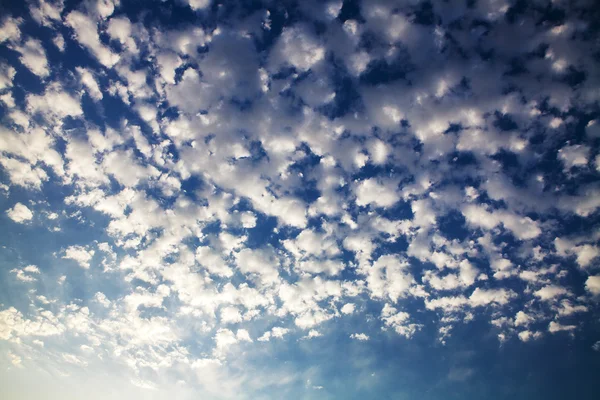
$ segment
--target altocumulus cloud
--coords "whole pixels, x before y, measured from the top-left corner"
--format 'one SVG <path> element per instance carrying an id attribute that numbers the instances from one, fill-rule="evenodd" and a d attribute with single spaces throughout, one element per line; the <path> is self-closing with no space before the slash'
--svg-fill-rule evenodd
<path id="1" fill-rule="evenodd" d="M 582 365 L 597 365 L 600 270 L 600 77 L 598 40 L 600 12 L 592 0 L 515 2 L 507 0 L 445 1 L 336 0 L 266 1 L 169 0 L 150 2 L 127 0 L 34 0 L 3 5 L 0 20 L 0 199 L 2 223 L 0 238 L 0 394 L 9 398 L 104 398 L 196 398 L 221 399 L 442 397 L 453 392 L 458 398 L 493 397 L 501 392 L 518 399 L 526 392 L 545 399 L 569 397 L 577 381 L 579 398 L 589 398 L 600 389 Z M 517 351 L 527 353 L 527 373 L 514 372 L 510 357 Z M 573 369 L 560 380 L 552 379 L 542 361 Z M 498 381 L 486 378 L 492 358 L 497 363 Z M 539 346 L 553 346 L 552 356 L 540 356 Z"/>

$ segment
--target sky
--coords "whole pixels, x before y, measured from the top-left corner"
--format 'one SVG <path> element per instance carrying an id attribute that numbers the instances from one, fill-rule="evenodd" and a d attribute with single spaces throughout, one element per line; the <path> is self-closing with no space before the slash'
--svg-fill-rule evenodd
<path id="1" fill-rule="evenodd" d="M 600 11 L 594 0 L 408 0 L 256 1 L 192 0 L 31 0 L 0 2 L 0 399 L 201 399 L 205 400 L 416 399 L 597 399 L 600 392 Z"/>

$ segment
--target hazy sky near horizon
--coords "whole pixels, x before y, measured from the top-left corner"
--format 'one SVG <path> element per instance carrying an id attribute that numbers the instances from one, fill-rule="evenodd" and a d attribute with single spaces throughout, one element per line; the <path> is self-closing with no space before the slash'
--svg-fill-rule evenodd
<path id="1" fill-rule="evenodd" d="M 597 399 L 600 392 L 600 11 L 594 0 L 301 1 L 135 0 L 27 0 L 0 3 L 0 399 L 394 399 Z"/>

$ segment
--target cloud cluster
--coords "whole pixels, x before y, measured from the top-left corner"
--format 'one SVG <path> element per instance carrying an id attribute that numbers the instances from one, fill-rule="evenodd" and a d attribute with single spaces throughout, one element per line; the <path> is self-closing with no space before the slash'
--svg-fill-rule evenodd
<path id="1" fill-rule="evenodd" d="M 0 296 L 0 339 L 10 342 L 12 365 L 24 366 L 34 357 L 47 357 L 53 364 L 84 367 L 107 359 L 128 367 L 135 385 L 151 390 L 160 371 L 176 371 L 217 397 L 240 398 L 214 384 L 227 374 L 235 375 L 235 356 L 337 335 L 364 346 L 386 332 L 407 340 L 431 330 L 439 341 L 447 344 L 455 327 L 481 319 L 502 342 L 543 340 L 546 335 L 577 334 L 596 311 L 600 288 L 600 236 L 596 230 L 600 209 L 598 96 L 600 81 L 593 22 L 586 17 L 587 1 L 552 2 L 561 18 L 549 18 L 546 0 L 531 2 L 523 11 L 502 1 L 432 2 L 428 14 L 415 2 L 361 1 L 352 13 L 345 2 L 300 2 L 293 8 L 266 2 L 253 8 L 220 5 L 207 0 L 160 2 L 134 12 L 128 0 L 88 0 L 66 9 L 63 1 L 29 1 L 27 17 L 5 15 L 0 23 L 0 45 L 13 55 L 0 58 L 0 160 L 2 184 L 7 187 L 4 229 L 29 235 L 23 241 L 54 243 L 43 264 L 23 254 L 8 271 L 15 285 L 30 285 L 26 300 L 14 304 Z"/>

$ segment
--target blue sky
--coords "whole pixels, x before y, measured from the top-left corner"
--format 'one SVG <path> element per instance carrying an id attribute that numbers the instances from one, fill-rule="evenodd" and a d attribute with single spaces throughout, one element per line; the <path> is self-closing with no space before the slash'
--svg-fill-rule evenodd
<path id="1" fill-rule="evenodd" d="M 0 397 L 8 399 L 283 399 L 594 399 L 600 390 L 600 217 L 600 50 L 598 40 L 600 10 L 591 0 L 347 1 L 85 0 L 33 0 L 0 4 Z"/>

